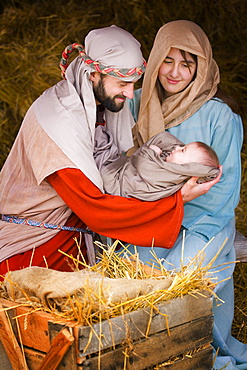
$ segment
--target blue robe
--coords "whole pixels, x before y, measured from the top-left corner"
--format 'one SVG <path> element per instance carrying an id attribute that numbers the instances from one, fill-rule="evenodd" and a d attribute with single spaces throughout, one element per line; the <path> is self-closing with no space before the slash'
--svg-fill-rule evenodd
<path id="1" fill-rule="evenodd" d="M 234 239 L 235 235 L 235 215 L 234 211 L 239 201 L 241 178 L 241 150 L 243 139 L 243 128 L 240 116 L 233 113 L 229 106 L 218 99 L 211 99 L 189 118 L 178 125 L 167 130 L 186 144 L 193 141 L 202 141 L 211 146 L 216 152 L 223 167 L 223 172 L 220 182 L 213 186 L 208 193 L 184 205 L 184 216 L 182 229 L 173 249 L 154 248 L 157 257 L 165 259 L 164 266 L 168 269 L 179 268 L 181 264 L 182 252 L 182 242 L 184 245 L 183 264 L 187 264 L 189 258 L 193 258 L 208 243 L 205 252 L 204 266 L 208 264 L 217 253 L 225 241 L 226 242 L 213 265 L 216 266 L 227 263 L 228 269 L 217 267 L 213 275 L 219 282 L 214 291 L 225 303 L 220 304 L 215 299 L 213 308 L 214 318 L 213 343 L 214 348 L 219 350 L 218 355 L 214 364 L 214 369 L 247 369 L 247 344 L 242 344 L 231 336 L 231 329 L 234 312 L 234 296 L 233 275 L 235 264 L 230 262 L 235 261 Z M 139 108 L 141 90 L 136 90 L 134 99 L 129 102 L 133 117 L 137 120 Z M 150 261 L 152 257 L 148 248 L 136 247 L 143 262 Z M 130 246 L 130 251 L 134 254 L 134 247 Z M 221 281 L 227 278 L 229 280 Z"/>

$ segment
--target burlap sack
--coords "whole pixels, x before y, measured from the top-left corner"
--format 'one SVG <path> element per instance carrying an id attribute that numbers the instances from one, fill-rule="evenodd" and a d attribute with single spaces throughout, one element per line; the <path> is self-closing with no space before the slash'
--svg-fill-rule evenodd
<path id="1" fill-rule="evenodd" d="M 77 298 L 83 297 L 86 289 L 94 295 L 96 299 L 99 295 L 107 301 L 108 305 L 135 298 L 141 295 L 145 295 L 153 291 L 168 289 L 171 284 L 171 280 L 166 278 L 152 279 L 145 279 L 141 280 L 124 278 L 118 279 L 114 279 L 102 276 L 100 273 L 94 272 L 87 269 L 71 272 L 63 272 L 41 267 L 30 267 L 20 270 L 9 272 L 6 276 L 3 285 L 8 297 L 16 301 L 22 301 L 27 298 L 35 299 L 48 306 L 61 305 L 70 297 L 76 295 Z"/>

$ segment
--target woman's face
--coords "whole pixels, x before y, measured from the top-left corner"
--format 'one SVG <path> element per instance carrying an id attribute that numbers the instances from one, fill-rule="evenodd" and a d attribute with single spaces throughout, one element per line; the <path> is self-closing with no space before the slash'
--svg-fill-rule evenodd
<path id="1" fill-rule="evenodd" d="M 178 48 L 172 48 L 171 49 L 167 56 L 163 62 L 159 69 L 158 76 L 160 82 L 164 89 L 166 93 L 166 97 L 170 96 L 179 92 L 180 92 L 186 88 L 192 80 L 195 74 L 197 66 L 195 61 L 191 55 L 187 52 L 185 52 L 185 59 Z"/>

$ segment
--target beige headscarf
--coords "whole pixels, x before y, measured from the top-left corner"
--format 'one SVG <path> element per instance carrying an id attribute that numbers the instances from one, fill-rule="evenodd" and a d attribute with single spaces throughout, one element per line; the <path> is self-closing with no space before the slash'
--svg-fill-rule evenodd
<path id="1" fill-rule="evenodd" d="M 217 86 L 220 81 L 219 70 L 216 62 L 212 57 L 212 51 L 210 43 L 207 36 L 199 26 L 191 21 L 183 20 L 179 20 L 168 23 L 161 27 L 156 36 L 148 61 L 143 83 L 142 94 L 139 116 L 136 128 L 137 130 L 137 139 L 140 145 L 156 134 L 168 128 L 178 125 L 197 111 L 202 105 L 213 97 L 217 90 Z M 159 68 L 172 47 L 197 55 L 197 67 L 196 78 L 188 85 L 186 89 L 165 99 L 161 107 L 157 92 L 156 83 Z"/>
<path id="2" fill-rule="evenodd" d="M 47 90 L 35 101 L 33 105 L 38 122 L 48 135 L 64 153 L 97 187 L 103 191 L 103 183 L 93 157 L 96 116 L 96 103 L 90 78 L 90 73 L 95 70 L 91 65 L 86 63 L 82 57 L 78 56 L 71 63 L 66 70 L 65 76 L 66 80 L 61 81 L 54 86 Z M 112 26 L 90 31 L 85 40 L 85 51 L 88 56 L 108 68 L 130 69 L 143 68 L 143 58 L 140 47 L 140 43 L 128 32 L 114 25 Z M 106 110 L 106 116 L 107 128 L 112 134 L 114 142 L 120 152 L 125 151 L 133 146 L 132 129 L 134 125 L 134 121 L 126 102 L 123 109 L 118 113 L 114 113 Z M 135 74 L 121 78 L 121 80 L 130 81 L 136 80 L 141 77 L 141 74 Z"/>

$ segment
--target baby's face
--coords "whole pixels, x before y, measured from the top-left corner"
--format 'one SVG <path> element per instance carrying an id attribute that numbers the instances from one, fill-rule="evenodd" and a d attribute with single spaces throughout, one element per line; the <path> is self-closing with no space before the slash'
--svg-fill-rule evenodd
<path id="1" fill-rule="evenodd" d="M 166 161 L 168 162 L 180 164 L 188 163 L 193 162 L 201 162 L 201 154 L 199 149 L 198 148 L 196 143 L 190 143 L 184 146 L 176 146 L 174 150 L 170 153 L 170 155 L 166 157 Z"/>

